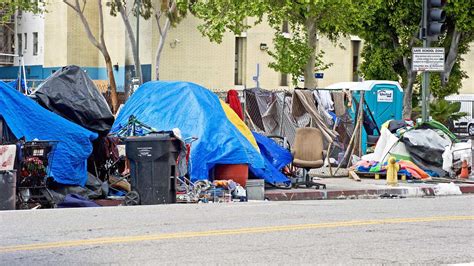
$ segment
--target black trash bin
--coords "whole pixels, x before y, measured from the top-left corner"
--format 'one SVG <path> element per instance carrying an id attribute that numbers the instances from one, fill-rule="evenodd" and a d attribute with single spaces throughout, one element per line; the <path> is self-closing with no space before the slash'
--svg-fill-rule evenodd
<path id="1" fill-rule="evenodd" d="M 10 171 L 0 171 L 0 210 L 15 210 L 16 200 L 16 173 L 15 169 Z"/>
<path id="2" fill-rule="evenodd" d="M 137 137 L 130 137 L 126 139 L 126 155 L 130 162 L 131 186 L 132 192 L 126 195 L 126 204 L 130 205 L 138 204 L 145 205 L 176 203 L 176 162 L 180 149 L 180 141 L 168 134 L 154 134 L 149 136 Z"/>

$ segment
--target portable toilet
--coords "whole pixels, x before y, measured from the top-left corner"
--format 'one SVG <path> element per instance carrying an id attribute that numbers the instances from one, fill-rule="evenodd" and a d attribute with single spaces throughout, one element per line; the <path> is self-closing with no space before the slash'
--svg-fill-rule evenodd
<path id="1" fill-rule="evenodd" d="M 384 123 L 389 120 L 402 120 L 403 100 L 403 91 L 399 83 L 394 81 L 376 80 L 368 80 L 370 81 L 356 82 L 343 82 L 330 85 L 326 88 L 331 90 L 346 89 L 352 91 L 353 100 L 358 104 L 360 101 L 360 97 L 361 91 L 364 91 L 364 100 L 367 104 L 364 108 L 364 112 L 368 115 L 371 120 L 372 116 L 374 121 L 379 130 Z M 379 135 L 377 129 L 369 135 L 364 126 L 362 128 L 362 153 L 365 154 L 367 149 L 367 143 L 369 139 L 374 139 Z M 350 113 L 354 119 L 356 111 L 356 104 L 354 104 Z"/>

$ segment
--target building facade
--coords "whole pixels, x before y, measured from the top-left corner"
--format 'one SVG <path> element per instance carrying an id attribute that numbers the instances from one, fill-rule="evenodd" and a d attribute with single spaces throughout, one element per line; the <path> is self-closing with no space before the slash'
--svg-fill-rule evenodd
<path id="1" fill-rule="evenodd" d="M 291 77 L 275 71 L 268 66 L 272 59 L 267 53 L 267 49 L 272 49 L 273 29 L 264 22 L 237 36 L 231 33 L 225 34 L 220 44 L 212 43 L 197 30 L 200 20 L 189 14 L 181 23 L 169 30 L 164 46 L 160 64 L 160 80 L 181 80 L 194 82 L 214 90 L 224 90 L 256 87 L 257 83 L 262 88 L 274 89 L 292 87 Z M 28 78 L 41 80 L 46 78 L 62 66 L 73 64 L 83 67 L 93 80 L 107 80 L 107 74 L 103 57 L 99 51 L 90 42 L 79 18 L 74 11 L 60 0 L 47 0 L 47 12 L 41 15 L 33 15 L 29 13 L 18 14 L 13 22 L 14 33 L 4 34 L 0 31 L 0 50 L 4 46 L 10 47 L 11 52 L 22 56 Z M 360 55 L 364 42 L 355 36 L 339 40 L 343 48 L 322 37 L 318 41 L 317 51 L 325 51 L 324 59 L 325 63 L 332 63 L 331 68 L 319 73 L 318 86 L 323 87 L 337 82 L 358 80 L 357 70 L 361 60 Z M 134 74 L 132 51 L 120 16 L 114 17 L 109 14 L 108 9 L 104 4 L 104 15 L 105 41 L 114 65 L 114 72 L 119 91 L 125 90 Z M 154 79 L 156 68 L 156 52 L 160 38 L 157 23 L 153 18 L 146 20 L 141 18 L 139 24 L 139 52 L 145 81 Z M 0 56 L 0 79 L 15 79 L 18 72 L 19 58 L 6 62 Z M 99 17 L 96 1 L 88 1 L 84 10 L 93 34 L 98 35 Z M 463 65 L 471 77 L 463 81 L 463 89 L 466 93 L 474 89 L 473 83 L 474 79 L 474 48 L 466 57 Z M 132 29 L 136 29 L 136 18 L 131 16 Z M 253 24 L 249 18 L 248 24 Z"/>

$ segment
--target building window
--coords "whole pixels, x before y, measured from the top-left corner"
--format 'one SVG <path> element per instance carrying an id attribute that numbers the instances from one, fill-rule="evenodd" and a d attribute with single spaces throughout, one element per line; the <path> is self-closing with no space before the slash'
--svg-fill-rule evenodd
<path id="1" fill-rule="evenodd" d="M 27 39 L 27 33 L 24 33 L 24 51 L 26 54 L 28 44 Z"/>
<path id="2" fill-rule="evenodd" d="M 38 34 L 37 32 L 33 32 L 33 55 L 36 55 L 34 56 L 38 55 Z"/>
<path id="3" fill-rule="evenodd" d="M 281 73 L 280 80 L 280 86 L 288 86 L 288 74 L 284 73 Z"/>
<path id="4" fill-rule="evenodd" d="M 289 25 L 288 21 L 284 21 L 282 24 L 282 32 L 285 33 L 289 33 Z"/>
<path id="5" fill-rule="evenodd" d="M 17 53 L 20 57 L 23 53 L 22 42 L 22 34 L 20 33 L 21 34 L 17 34 L 18 42 L 18 49 Z"/>
<path id="6" fill-rule="evenodd" d="M 359 71 L 358 67 L 359 65 L 360 45 L 360 41 L 358 40 L 353 40 L 351 41 L 352 53 L 352 80 L 355 81 L 359 81 Z"/>
<path id="7" fill-rule="evenodd" d="M 245 46 L 246 38 L 244 37 L 236 37 L 235 40 L 235 56 L 234 77 L 234 84 L 237 85 L 243 85 L 244 79 L 244 70 Z"/>

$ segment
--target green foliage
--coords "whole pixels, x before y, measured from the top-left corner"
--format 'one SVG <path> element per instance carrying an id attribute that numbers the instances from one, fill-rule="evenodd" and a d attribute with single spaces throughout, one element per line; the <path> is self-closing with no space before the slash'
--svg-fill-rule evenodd
<path id="1" fill-rule="evenodd" d="M 458 93 L 462 85 L 462 80 L 468 77 L 465 71 L 461 70 L 459 59 L 455 64 L 451 73 L 450 78 L 448 83 L 443 87 L 441 81 L 441 73 L 432 73 L 430 79 L 430 91 L 433 96 L 438 99 L 443 99 L 449 95 Z"/>
<path id="2" fill-rule="evenodd" d="M 17 11 L 31 12 L 37 14 L 45 11 L 39 6 L 37 1 L 25 0 L 1 0 L 0 3 L 0 25 L 7 23 L 15 13 Z"/>
<path id="3" fill-rule="evenodd" d="M 368 9 L 367 2 L 375 2 L 381 0 L 341 0 L 337 1 L 331 0 L 305 0 L 301 1 L 283 0 L 205 0 L 196 2 L 193 6 L 193 13 L 204 21 L 198 28 L 204 36 L 215 42 L 220 43 L 225 32 L 231 32 L 237 35 L 266 19 L 275 31 L 274 44 L 274 50 L 267 51 L 274 61 L 268 65 L 274 69 L 283 73 L 292 74 L 293 82 L 302 75 L 306 66 L 316 51 L 315 44 L 310 43 L 308 33 L 308 27 L 314 27 L 318 35 L 323 35 L 335 42 L 343 35 L 349 34 Z M 322 70 L 332 65 L 322 63 L 322 54 L 317 54 L 316 58 L 315 69 Z M 291 34 L 283 33 L 282 28 L 282 23 L 287 23 L 291 29 Z M 246 22 L 248 17 L 256 18 L 256 22 L 252 26 Z"/>
<path id="4" fill-rule="evenodd" d="M 365 61 L 361 64 L 360 69 L 366 79 L 371 80 L 398 80 L 399 73 L 394 69 L 394 65 L 395 65 L 398 59 L 395 52 L 389 49 L 380 49 L 369 43 L 364 47 L 361 55 Z"/>
<path id="5" fill-rule="evenodd" d="M 421 47 L 422 43 L 417 39 L 421 18 L 422 1 L 404 0 L 388 0 L 384 1 L 367 3 L 369 12 L 365 15 L 360 24 L 354 26 L 354 33 L 364 39 L 365 44 L 362 56 L 364 60 L 361 66 L 361 71 L 366 79 L 376 79 L 400 80 L 406 85 L 407 71 L 403 64 L 403 56 L 411 61 L 411 47 Z M 431 91 L 435 97 L 440 98 L 458 92 L 462 79 L 467 77 L 465 72 L 460 69 L 460 63 L 462 59 L 462 55 L 468 52 L 470 42 L 474 41 L 474 8 L 472 8 L 472 1 L 448 0 L 446 7 L 447 18 L 446 23 L 449 30 L 441 36 L 439 41 L 432 43 L 432 47 L 445 47 L 447 53 L 450 49 L 454 29 L 462 33 L 459 45 L 457 58 L 447 84 L 443 87 L 439 74 L 432 74 Z"/>
<path id="6" fill-rule="evenodd" d="M 465 112 L 459 112 L 461 107 L 461 103 L 457 102 L 451 103 L 443 99 L 438 99 L 430 104 L 430 116 L 435 120 L 447 126 L 448 126 L 450 121 L 455 121 L 467 115 Z"/>
<path id="7" fill-rule="evenodd" d="M 169 18 L 171 22 L 171 26 L 176 26 L 186 15 L 189 9 L 194 1 L 190 0 L 162 0 L 158 1 L 148 0 L 135 0 L 132 7 L 131 12 L 135 17 L 137 14 L 137 9 L 140 16 L 147 20 L 156 12 L 160 12 L 164 14 Z M 122 7 L 126 8 L 128 0 L 110 0 L 107 4 L 110 9 L 110 14 L 115 17 Z M 171 6 L 176 3 L 176 8 L 173 10 L 171 10 Z"/>
<path id="8" fill-rule="evenodd" d="M 270 67 L 279 72 L 291 74 L 293 84 L 296 85 L 299 77 L 303 71 L 309 57 L 313 51 L 308 47 L 305 35 L 298 31 L 299 34 L 295 34 L 292 38 L 287 38 L 276 32 L 274 39 L 274 51 L 268 51 L 268 54 L 275 60 L 268 65 Z M 316 55 L 315 70 L 321 71 L 328 68 L 333 64 L 324 64 L 323 59 L 324 52 L 320 51 L 320 53 Z"/>

